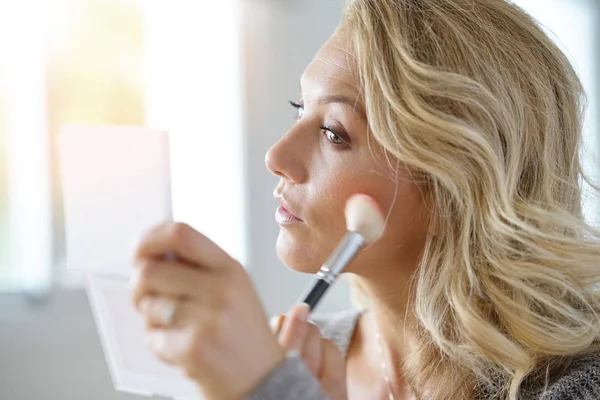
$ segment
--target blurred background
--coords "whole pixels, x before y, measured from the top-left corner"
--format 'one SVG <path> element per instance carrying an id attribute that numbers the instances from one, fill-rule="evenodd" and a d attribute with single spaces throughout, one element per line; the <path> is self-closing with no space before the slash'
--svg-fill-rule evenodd
<path id="1" fill-rule="evenodd" d="M 285 311 L 309 282 L 309 278 L 287 271 L 276 258 L 274 245 L 278 229 L 273 220 L 275 205 L 271 195 L 277 181 L 264 167 L 264 152 L 292 125 L 294 116 L 286 101 L 298 97 L 297 82 L 306 64 L 335 28 L 340 16 L 343 0 L 227 0 L 211 1 L 121 0 L 0 0 L 0 400 L 132 400 L 140 397 L 114 392 L 80 276 L 66 270 L 63 214 L 56 143 L 61 126 L 72 124 L 113 125 L 144 125 L 170 131 L 176 138 L 172 151 L 174 180 L 190 194 L 174 205 L 181 210 L 210 209 L 214 212 L 197 212 L 193 223 L 245 262 L 269 314 Z M 584 155 L 588 174 L 600 179 L 599 150 L 600 83 L 596 77 L 600 66 L 600 2 L 593 0 L 516 0 L 544 25 L 573 61 L 587 89 L 590 102 L 587 118 Z M 334 311 L 349 307 L 348 288 L 342 283 L 326 298 L 321 311 Z M 600 221 L 600 204 L 589 197 L 584 204 L 587 219 Z"/>

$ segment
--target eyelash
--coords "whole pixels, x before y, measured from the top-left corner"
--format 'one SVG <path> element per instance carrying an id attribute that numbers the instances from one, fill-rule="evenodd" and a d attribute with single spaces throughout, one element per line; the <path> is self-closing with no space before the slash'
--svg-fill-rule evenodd
<path id="1" fill-rule="evenodd" d="M 339 135 L 331 128 L 325 125 L 321 125 L 319 129 L 324 130 L 327 141 L 332 145 L 338 147 L 348 147 L 349 145 L 348 141 L 347 141 Z M 304 111 L 303 105 L 299 103 L 293 101 L 289 101 L 290 105 L 297 110 L 296 120 L 298 121 L 302 116 L 298 114 L 300 114 L 300 110 Z M 330 138 L 331 135 L 335 136 L 340 142 L 336 143 L 334 140 Z"/>

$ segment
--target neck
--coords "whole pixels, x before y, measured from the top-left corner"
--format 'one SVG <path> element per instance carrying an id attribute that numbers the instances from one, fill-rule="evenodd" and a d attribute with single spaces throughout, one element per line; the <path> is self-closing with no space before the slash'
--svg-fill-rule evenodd
<path id="1" fill-rule="evenodd" d="M 408 280 L 405 288 L 398 287 L 398 279 L 384 279 L 376 283 L 366 280 L 360 283 L 369 300 L 369 308 L 365 316 L 365 331 L 366 339 L 371 341 L 369 337 L 374 338 L 378 332 L 383 342 L 384 351 L 391 357 L 386 362 L 398 366 L 406 354 L 406 350 L 410 344 L 412 321 L 413 319 L 409 310 L 409 295 Z"/>
<path id="2" fill-rule="evenodd" d="M 403 379 L 402 362 L 410 345 L 412 335 L 411 331 L 412 321 L 409 310 L 411 277 L 416 264 L 401 266 L 396 263 L 379 263 L 376 269 L 372 269 L 372 274 L 367 275 L 361 274 L 355 276 L 356 282 L 367 297 L 369 302 L 368 312 L 362 315 L 358 327 L 359 339 L 357 344 L 360 357 L 369 364 L 373 371 L 377 371 L 378 374 L 382 373 L 382 362 L 385 363 L 388 376 L 391 380 L 393 386 L 401 390 L 395 391 L 396 399 L 409 397 L 405 396 L 399 397 L 405 385 Z M 378 332 L 380 336 L 380 344 L 377 338 Z"/>

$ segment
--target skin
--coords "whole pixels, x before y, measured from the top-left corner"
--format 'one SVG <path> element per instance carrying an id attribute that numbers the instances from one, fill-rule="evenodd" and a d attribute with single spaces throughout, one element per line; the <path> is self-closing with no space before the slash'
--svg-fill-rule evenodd
<path id="1" fill-rule="evenodd" d="M 277 318 L 270 327 L 250 278 L 240 264 L 203 235 L 185 224 L 166 222 L 150 230 L 141 241 L 134 255 L 134 272 L 131 286 L 133 302 L 145 321 L 149 347 L 161 359 L 182 369 L 197 385 L 204 398 L 211 400 L 238 400 L 252 392 L 285 360 L 287 351 L 296 351 L 320 383 L 325 396 L 334 400 L 388 398 L 376 338 L 376 325 L 381 335 L 385 362 L 391 367 L 395 399 L 407 398 L 400 372 L 396 368 L 410 339 L 410 331 L 397 329 L 405 319 L 409 280 L 422 252 L 429 225 L 429 213 L 422 196 L 423 191 L 400 165 L 395 174 L 391 174 L 382 157 L 382 151 L 367 136 L 367 121 L 359 94 L 357 77 L 354 73 L 353 56 L 343 34 L 338 32 L 325 44 L 307 68 L 301 79 L 301 109 L 297 122 L 269 151 L 266 158 L 267 167 L 281 178 L 276 193 L 284 198 L 290 209 L 303 221 L 282 226 L 277 242 L 277 254 L 287 266 L 298 271 L 315 273 L 345 231 L 344 205 L 348 197 L 358 192 L 372 196 L 389 215 L 386 231 L 377 242 L 362 252 L 348 270 L 357 276 L 372 301 L 371 309 L 361 316 L 345 361 L 334 344 L 320 337 L 318 329 L 307 321 L 308 314 L 304 306 L 293 307 L 285 318 Z M 176 310 L 171 321 L 164 319 L 173 304 Z M 350 104 L 330 100 L 342 97 L 348 98 Z M 329 126 L 334 133 L 324 130 L 320 126 Z"/>

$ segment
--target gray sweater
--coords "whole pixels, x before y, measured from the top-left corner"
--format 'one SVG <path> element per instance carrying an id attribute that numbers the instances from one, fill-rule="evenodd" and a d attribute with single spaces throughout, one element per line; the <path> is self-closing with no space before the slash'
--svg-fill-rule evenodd
<path id="1" fill-rule="evenodd" d="M 245 400 L 326 400 L 318 382 L 311 374 L 301 360 L 294 356 L 290 356 Z M 600 353 L 573 361 L 566 371 L 549 385 L 543 393 L 526 399 L 547 400 L 600 400 Z M 352 309 L 341 313 L 314 319 L 313 321 L 320 329 L 323 337 L 334 342 L 345 357 L 360 313 Z"/>

